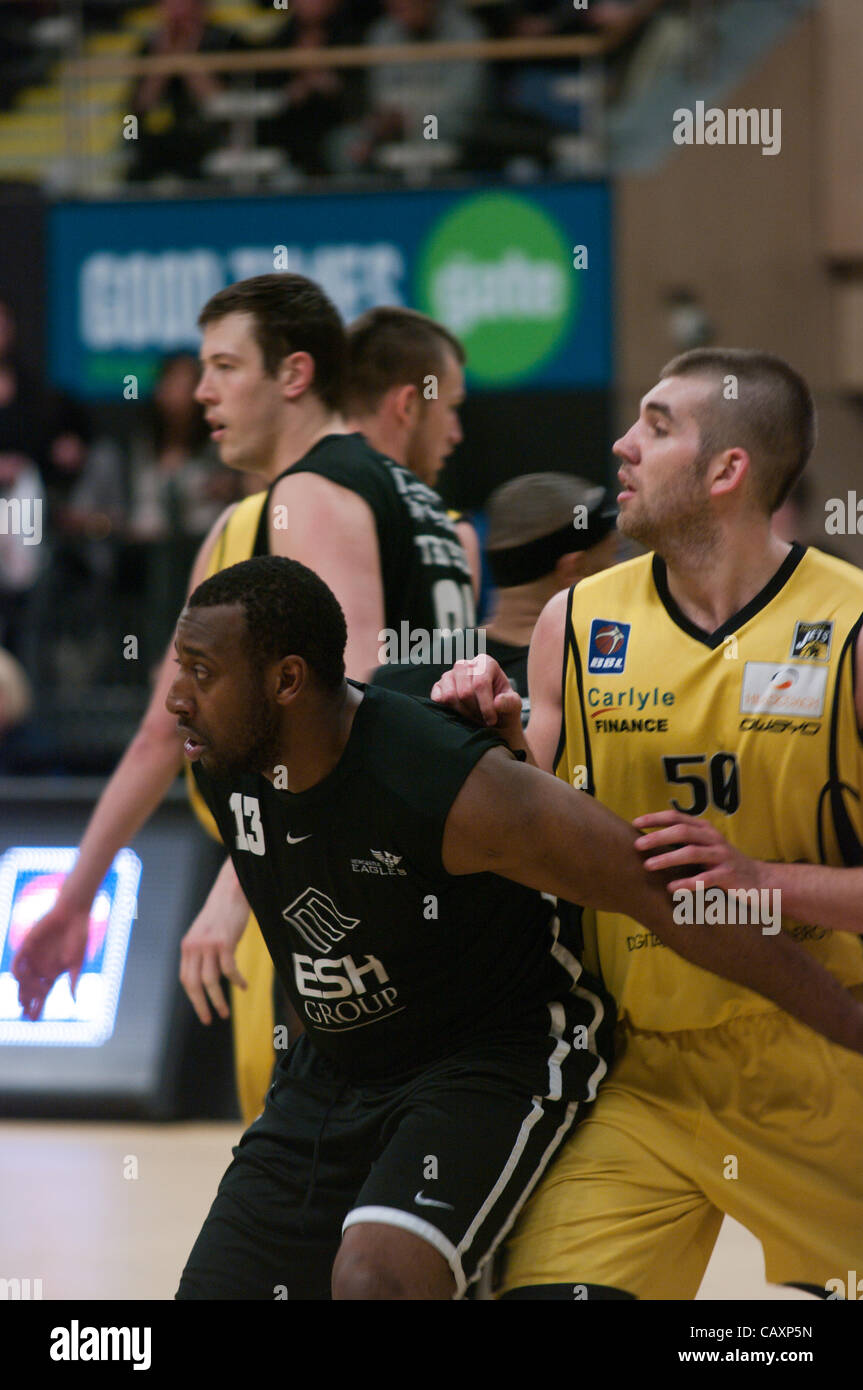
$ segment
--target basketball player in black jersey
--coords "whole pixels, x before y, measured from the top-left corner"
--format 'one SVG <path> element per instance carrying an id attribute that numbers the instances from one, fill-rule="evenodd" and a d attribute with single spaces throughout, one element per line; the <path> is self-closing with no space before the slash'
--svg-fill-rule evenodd
<path id="1" fill-rule="evenodd" d="M 287 554 L 313 567 L 334 590 L 345 612 L 348 629 L 346 664 L 349 674 L 362 678 L 378 663 L 380 629 L 402 622 L 429 629 L 475 621 L 470 566 L 440 499 L 412 474 L 373 451 L 359 433 L 351 433 L 340 411 L 347 356 L 345 329 L 335 308 L 318 286 L 304 277 L 287 273 L 253 277 L 216 294 L 202 310 L 201 380 L 196 392 L 225 465 L 265 477 L 271 485 L 259 532 L 245 553 Z M 174 674 L 171 652 L 164 659 L 151 700 L 138 731 L 101 796 L 81 842 L 79 856 L 50 912 L 31 928 L 14 964 L 24 1015 L 36 1019 L 57 976 L 69 969 L 74 984 L 84 957 L 91 903 L 117 851 L 131 840 L 163 798 L 182 765 L 181 745 L 163 704 Z M 229 508 L 208 534 L 193 567 L 190 589 L 207 576 L 237 510 Z M 211 901 L 209 916 L 195 924 L 202 934 L 219 933 L 219 896 Z M 231 876 L 221 875 L 221 893 L 230 893 Z M 233 983 L 245 983 L 236 971 Z"/>
<path id="2" fill-rule="evenodd" d="M 195 590 L 177 625 L 178 671 L 167 698 L 199 787 L 219 825 L 285 988 L 308 1029 L 280 1061 L 263 1113 L 243 1136 L 185 1268 L 177 1297 L 192 1299 L 443 1299 L 460 1296 L 479 1274 L 606 1071 L 613 1018 L 609 1000 L 583 971 L 542 890 L 588 904 L 626 909 L 689 959 L 783 998 L 798 988 L 795 942 L 770 942 L 771 981 L 756 965 L 760 953 L 725 946 L 712 928 L 674 925 L 666 891 L 638 860 L 632 829 L 589 797 L 516 759 L 491 730 L 475 729 L 435 705 L 344 680 L 345 618 L 332 594 L 315 574 L 290 560 L 269 556 L 228 567 Z M 833 979 L 831 1011 L 860 1032 L 860 1008 Z"/>

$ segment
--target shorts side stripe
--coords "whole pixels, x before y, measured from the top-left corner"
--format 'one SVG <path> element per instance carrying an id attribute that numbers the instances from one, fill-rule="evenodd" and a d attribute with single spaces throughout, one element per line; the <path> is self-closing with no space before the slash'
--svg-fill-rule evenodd
<path id="1" fill-rule="evenodd" d="M 401 1209 L 370 1205 L 356 1208 L 348 1213 L 342 1227 L 342 1234 L 351 1226 L 364 1223 L 378 1223 L 392 1225 L 410 1231 L 432 1245 L 446 1260 L 453 1274 L 456 1284 L 456 1297 L 461 1297 L 466 1287 L 466 1281 L 459 1253 L 443 1233 L 430 1223 Z"/>
<path id="2" fill-rule="evenodd" d="M 564 1118 L 542 1156 L 537 1167 L 522 1192 L 517 1202 L 510 1210 L 504 1223 L 493 1240 L 489 1242 L 486 1252 L 479 1262 L 470 1282 L 476 1282 L 496 1252 L 498 1247 L 508 1234 L 525 1204 L 543 1175 L 556 1150 L 568 1135 L 580 1103 L 574 1100 L 569 1104 Z"/>
<path id="3" fill-rule="evenodd" d="M 545 1117 L 541 1098 L 534 1097 L 531 1103 L 531 1111 L 524 1119 L 514 1146 L 498 1178 L 458 1246 L 459 1255 L 463 1256 L 469 1249 L 477 1233 L 508 1183 L 521 1158 L 534 1126 Z"/>

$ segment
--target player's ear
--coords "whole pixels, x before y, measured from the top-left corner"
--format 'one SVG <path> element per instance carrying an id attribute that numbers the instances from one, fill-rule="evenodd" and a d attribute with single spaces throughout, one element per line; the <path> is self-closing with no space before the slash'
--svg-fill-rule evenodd
<path id="1" fill-rule="evenodd" d="M 585 553 L 581 551 L 574 551 L 559 557 L 555 567 L 554 575 L 558 590 L 570 587 L 585 577 L 586 572 Z"/>
<path id="2" fill-rule="evenodd" d="M 396 418 L 401 425 L 413 426 L 419 412 L 419 394 L 415 385 L 406 384 L 393 389 L 393 407 Z"/>
<path id="3" fill-rule="evenodd" d="M 712 459 L 709 465 L 710 491 L 712 496 L 724 496 L 740 487 L 746 478 L 751 476 L 751 463 L 749 453 L 744 449 L 737 447 L 723 451 Z"/>
<path id="4" fill-rule="evenodd" d="M 285 400 L 297 400 L 313 386 L 315 375 L 315 363 L 313 357 L 306 351 L 297 351 L 284 357 L 279 367 L 278 378 Z"/>
<path id="5" fill-rule="evenodd" d="M 274 669 L 275 695 L 276 702 L 285 707 L 291 704 L 308 683 L 309 675 L 308 667 L 304 659 L 298 656 L 289 656 L 278 662 Z"/>

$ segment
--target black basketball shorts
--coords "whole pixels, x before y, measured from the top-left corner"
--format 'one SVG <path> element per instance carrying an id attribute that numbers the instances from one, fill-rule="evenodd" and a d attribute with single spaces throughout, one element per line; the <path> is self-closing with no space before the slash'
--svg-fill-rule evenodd
<path id="1" fill-rule="evenodd" d="M 398 1226 L 429 1242 L 448 1261 L 459 1298 L 477 1279 L 578 1118 L 589 1108 L 574 1099 L 551 1100 L 530 1093 L 517 1078 L 525 1057 L 498 1044 L 449 1057 L 399 1085 L 347 1082 L 303 1034 L 279 1062 L 263 1113 L 242 1136 L 186 1265 L 177 1295 L 178 1299 L 329 1299 L 331 1274 L 343 1231 L 363 1221 Z"/>

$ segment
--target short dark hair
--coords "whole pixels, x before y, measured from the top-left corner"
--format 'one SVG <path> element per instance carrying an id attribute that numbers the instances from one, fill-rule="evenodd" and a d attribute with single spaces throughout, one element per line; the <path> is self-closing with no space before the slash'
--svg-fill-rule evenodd
<path id="1" fill-rule="evenodd" d="M 699 409 L 700 457 L 704 462 L 725 448 L 745 447 L 751 457 L 755 495 L 770 516 L 783 504 L 806 466 L 816 442 L 817 424 L 814 402 L 807 383 L 784 359 L 761 351 L 717 348 L 697 348 L 675 357 L 663 367 L 659 377 L 704 376 L 716 381 L 715 398 Z M 736 395 L 728 400 L 721 387 L 726 377 L 734 377 Z"/>
<path id="2" fill-rule="evenodd" d="M 345 678 L 344 655 L 347 633 L 343 612 L 333 593 L 318 575 L 298 562 L 285 557 L 263 556 L 238 563 L 218 572 L 200 584 L 189 597 L 187 607 L 198 608 L 238 604 L 245 610 L 250 655 L 257 668 L 290 655 L 302 656 L 322 686 L 334 692 Z"/>
<path id="3" fill-rule="evenodd" d="M 253 317 L 255 339 L 261 350 L 265 371 L 273 377 L 285 356 L 298 351 L 308 352 L 315 363 L 313 390 L 333 411 L 341 407 L 345 379 L 347 347 L 344 323 L 332 302 L 318 285 L 304 276 L 282 272 L 256 276 L 233 284 L 218 292 L 207 301 L 198 318 L 198 325 L 202 328 L 233 313 L 247 313 Z"/>
<path id="4" fill-rule="evenodd" d="M 465 350 L 457 338 L 440 323 L 419 312 L 402 307 L 380 306 L 363 313 L 348 328 L 348 369 L 345 405 L 351 414 L 367 414 L 376 410 L 385 394 L 395 386 L 415 385 L 421 396 L 427 375 L 440 375 L 444 369 L 447 350 L 452 353 L 461 366 L 466 362 Z"/>

